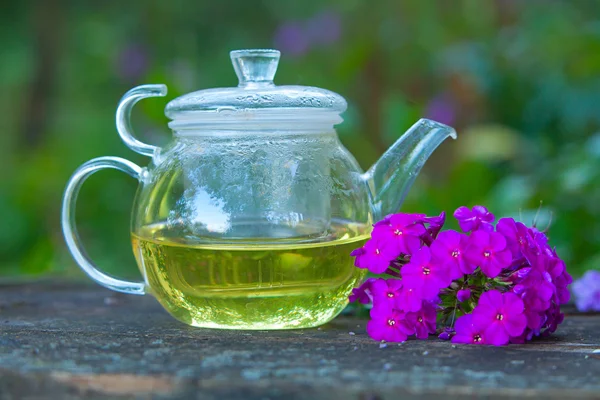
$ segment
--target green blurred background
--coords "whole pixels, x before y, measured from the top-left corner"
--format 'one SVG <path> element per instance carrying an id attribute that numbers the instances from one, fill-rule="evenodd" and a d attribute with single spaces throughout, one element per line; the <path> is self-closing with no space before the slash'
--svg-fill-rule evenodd
<path id="1" fill-rule="evenodd" d="M 575 276 L 600 265 L 600 1 L 439 0 L 238 1 L 3 1 L 0 17 L 0 104 L 2 111 L 0 141 L 0 273 L 6 279 L 53 274 L 65 277 L 82 277 L 65 248 L 59 223 L 59 205 L 66 180 L 80 164 L 93 157 L 116 154 L 145 166 L 149 160 L 127 149 L 116 134 L 114 116 L 118 99 L 133 86 L 146 83 L 166 83 L 169 97 L 143 100 L 134 112 L 133 123 L 141 140 L 161 146 L 170 139 L 163 110 L 167 100 L 192 90 L 237 84 L 227 53 L 231 49 L 274 47 L 283 52 L 276 83 L 321 86 L 344 95 L 350 104 L 338 134 L 365 169 L 421 115 L 455 126 L 460 140 L 443 144 L 426 165 L 402 210 L 435 213 L 463 205 L 486 204 L 496 215 L 520 217 L 529 224 L 543 200 L 537 224 L 544 228 L 553 214 L 549 236 Z M 122 277 L 138 276 L 130 248 L 128 223 L 136 182 L 122 173 L 108 171 L 93 176 L 83 188 L 78 206 L 78 226 L 90 254 L 104 270 Z"/>

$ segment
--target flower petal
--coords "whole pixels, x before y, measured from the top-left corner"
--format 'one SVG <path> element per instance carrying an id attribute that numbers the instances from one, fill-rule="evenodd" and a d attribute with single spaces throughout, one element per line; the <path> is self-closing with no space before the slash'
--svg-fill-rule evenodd
<path id="1" fill-rule="evenodd" d="M 403 252 L 410 254 L 412 254 L 418 251 L 421 247 L 421 238 L 418 236 L 414 236 L 411 234 L 405 234 L 407 235 L 403 235 Z M 422 247 L 425 248 L 430 249 L 427 247 Z"/>
<path id="2" fill-rule="evenodd" d="M 401 270 L 401 274 L 403 278 L 405 278 L 409 276 L 418 276 L 422 275 L 422 271 L 423 267 L 422 266 L 412 262 L 412 259 L 409 263 L 402 266 Z"/>
<path id="3" fill-rule="evenodd" d="M 371 320 L 367 323 L 366 330 L 367 332 L 371 338 L 377 341 L 384 340 L 385 333 L 385 329 L 383 328 L 382 327 L 380 321 L 376 320 Z"/>
<path id="4" fill-rule="evenodd" d="M 402 280 L 398 279 L 387 279 L 387 283 L 388 287 L 394 291 L 398 291 L 402 288 L 403 282 L 402 284 Z"/>
<path id="5" fill-rule="evenodd" d="M 447 260 L 451 257 L 450 255 L 450 251 L 443 242 L 439 242 L 438 239 L 431 244 L 430 251 L 432 259 L 438 262 L 443 262 Z"/>
<path id="6" fill-rule="evenodd" d="M 456 219 L 463 219 L 472 217 L 472 212 L 468 207 L 464 206 L 460 206 L 460 207 L 456 209 L 453 215 Z"/>
<path id="7" fill-rule="evenodd" d="M 472 212 L 478 217 L 484 221 L 488 222 L 492 222 L 495 218 L 493 214 L 489 212 L 489 210 L 484 206 L 479 205 L 475 205 L 474 207 L 473 205 Z"/>
<path id="8" fill-rule="evenodd" d="M 459 263 L 459 267 L 462 273 L 466 274 L 470 274 L 474 272 L 477 267 L 477 265 L 468 261 L 465 256 L 461 257 Z"/>
<path id="9" fill-rule="evenodd" d="M 541 328 L 542 322 L 542 314 L 535 312 L 530 312 L 526 314 L 527 322 L 527 327 L 534 330 L 538 330 Z"/>
<path id="10" fill-rule="evenodd" d="M 436 242 L 443 244 L 445 248 L 450 249 L 457 247 L 461 244 L 462 235 L 458 232 L 453 230 L 445 230 L 447 231 L 440 232 L 436 240 Z"/>
<path id="11" fill-rule="evenodd" d="M 413 335 L 415 332 L 415 326 L 408 321 L 406 317 L 405 319 L 404 318 L 400 323 L 399 328 L 404 334 L 409 335 Z"/>
<path id="12" fill-rule="evenodd" d="M 491 308 L 498 309 L 503 303 L 502 293 L 497 290 L 489 290 L 491 291 L 484 292 L 481 296 L 479 300 L 478 306 L 483 305 Z"/>
<path id="13" fill-rule="evenodd" d="M 431 255 L 429 247 L 424 246 L 422 248 L 415 252 L 411 259 L 411 263 L 414 263 L 418 265 L 423 266 L 429 263 L 431 259 Z"/>
<path id="14" fill-rule="evenodd" d="M 486 305 L 482 305 L 480 302 L 475 308 L 472 313 L 473 317 L 473 325 L 478 328 L 483 330 L 487 329 L 489 325 L 495 323 L 498 310 L 494 307 L 490 307 Z"/>
<path id="15" fill-rule="evenodd" d="M 489 244 L 491 248 L 497 252 L 505 249 L 506 247 L 506 240 L 504 236 L 500 233 L 496 232 L 490 232 L 489 235 Z"/>
<path id="16" fill-rule="evenodd" d="M 457 344 L 473 344 L 473 339 L 471 335 L 469 334 L 464 334 L 458 333 L 452 337 L 451 342 Z"/>
<path id="17" fill-rule="evenodd" d="M 425 227 L 420 223 L 414 223 L 410 225 L 408 225 L 404 228 L 404 232 L 410 235 L 417 236 L 419 236 L 425 233 L 426 231 Z"/>
<path id="18" fill-rule="evenodd" d="M 509 292 L 502 294 L 504 306 L 503 309 L 508 314 L 519 314 L 523 313 L 524 308 L 524 304 L 522 300 L 516 294 Z M 512 335 L 515 336 L 517 335 Z"/>
<path id="19" fill-rule="evenodd" d="M 502 346 L 508 344 L 509 340 L 509 336 L 502 325 L 503 324 L 497 323 L 493 323 L 485 330 L 484 335 L 486 342 L 486 344 L 490 344 L 496 346 Z"/>
<path id="20" fill-rule="evenodd" d="M 492 258 L 493 259 L 487 259 L 483 262 L 480 265 L 481 270 L 486 276 L 490 278 L 494 278 L 498 276 L 500 273 L 502 269 L 501 268 L 496 261 Z"/>
<path id="21" fill-rule="evenodd" d="M 365 253 L 365 249 L 362 247 L 361 247 L 354 250 L 349 254 L 354 257 L 362 255 Z"/>
<path id="22" fill-rule="evenodd" d="M 457 319 L 455 323 L 455 329 L 457 334 L 468 334 L 470 335 L 474 330 L 475 329 L 473 325 L 473 315 L 471 314 L 465 314 Z"/>
<path id="23" fill-rule="evenodd" d="M 475 246 L 479 248 L 482 248 L 488 246 L 490 242 L 490 233 L 485 231 L 474 231 L 469 237 L 469 246 Z"/>
<path id="24" fill-rule="evenodd" d="M 390 261 L 396 258 L 400 255 L 401 251 L 401 247 L 397 241 L 395 240 L 387 240 L 385 241 L 381 241 L 384 243 L 381 243 L 380 248 L 382 252 Z"/>
<path id="25" fill-rule="evenodd" d="M 402 332 L 399 328 L 394 328 L 396 329 L 391 329 L 384 339 L 385 340 L 389 342 L 398 343 L 403 342 L 407 340 L 407 335 Z"/>
<path id="26" fill-rule="evenodd" d="M 517 230 L 516 225 L 516 221 L 512 218 L 501 218 L 496 225 L 496 230 L 502 234 L 506 237 L 512 237 L 516 236 Z"/>
<path id="27" fill-rule="evenodd" d="M 370 311 L 370 315 L 372 319 L 387 319 L 393 312 L 393 305 L 389 302 L 381 302 L 376 304 L 372 307 Z"/>
<path id="28" fill-rule="evenodd" d="M 516 337 L 521 335 L 525 329 L 527 325 L 527 319 L 524 314 L 520 314 L 510 315 L 509 313 L 503 321 L 504 328 L 510 336 Z"/>
<path id="29" fill-rule="evenodd" d="M 380 293 L 386 290 L 388 285 L 387 284 L 385 279 L 379 278 L 371 282 L 371 292 L 375 295 Z"/>
<path id="30" fill-rule="evenodd" d="M 376 274 L 380 274 L 385 272 L 388 268 L 390 264 L 390 260 L 386 258 L 382 257 L 371 257 L 368 261 L 367 269 L 373 273 Z"/>

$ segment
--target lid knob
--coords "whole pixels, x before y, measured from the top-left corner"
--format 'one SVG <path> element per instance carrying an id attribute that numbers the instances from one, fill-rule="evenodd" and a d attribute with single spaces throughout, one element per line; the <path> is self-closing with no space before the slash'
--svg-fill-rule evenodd
<path id="1" fill-rule="evenodd" d="M 234 69 L 239 80 L 239 87 L 268 86 L 273 86 L 273 79 L 277 69 L 280 56 L 279 50 L 263 49 L 252 49 L 250 50 L 241 50 L 231 51 L 230 54 Z"/>

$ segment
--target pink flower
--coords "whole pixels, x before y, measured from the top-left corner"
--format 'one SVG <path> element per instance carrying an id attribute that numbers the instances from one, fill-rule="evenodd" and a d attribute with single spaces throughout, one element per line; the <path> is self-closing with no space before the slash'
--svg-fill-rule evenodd
<path id="1" fill-rule="evenodd" d="M 526 257 L 529 261 L 531 265 L 531 270 L 538 271 L 542 278 L 537 281 L 554 291 L 555 302 L 559 304 L 566 304 L 570 298 L 570 292 L 567 287 L 572 283 L 572 277 L 566 270 L 564 262 L 551 250 L 546 250 L 538 251 L 534 253 L 530 252 L 531 248 L 526 251 Z"/>
<path id="2" fill-rule="evenodd" d="M 439 216 L 431 217 L 424 216 L 419 219 L 422 223 L 430 225 L 426 229 L 426 233 L 423 235 L 421 237 L 426 245 L 430 246 L 432 242 L 436 239 L 445 222 L 446 214 L 444 211 Z"/>
<path id="3" fill-rule="evenodd" d="M 440 289 L 448 287 L 451 281 L 449 269 L 446 265 L 438 263 L 432 263 L 430 249 L 427 247 L 423 247 L 412 255 L 410 262 L 402 267 L 401 272 L 404 281 L 408 283 L 416 280 L 422 282 L 422 293 L 425 298 L 432 299 L 436 297 L 439 293 Z"/>
<path id="4" fill-rule="evenodd" d="M 431 250 L 432 256 L 435 262 L 440 264 L 447 265 L 449 269 L 451 279 L 459 279 L 464 274 L 470 274 L 476 269 L 476 265 L 469 263 L 464 256 L 465 249 L 468 243 L 468 236 L 452 230 L 447 230 L 440 233 L 431 245 Z"/>
<path id="5" fill-rule="evenodd" d="M 494 278 L 499 275 L 502 269 L 508 267 L 512 261 L 512 254 L 506 247 L 506 240 L 502 234 L 495 232 L 489 232 L 480 230 L 473 232 L 469 238 L 469 242 L 465 252 L 465 256 L 468 262 L 479 266 L 484 274 L 490 278 Z"/>
<path id="6" fill-rule="evenodd" d="M 364 303 L 372 302 L 371 319 L 367 326 L 367 331 L 374 340 L 403 341 L 411 335 L 423 340 L 436 331 L 437 318 L 445 325 L 438 338 L 456 343 L 482 344 L 499 346 L 511 343 L 525 343 L 537 336 L 550 335 L 564 319 L 559 307 L 570 299 L 568 287 L 572 280 L 563 261 L 549 244 L 545 234 L 508 218 L 502 218 L 493 230 L 494 217 L 485 207 L 475 206 L 472 210 L 464 206 L 454 212 L 463 230 L 472 232 L 468 235 L 455 231 L 440 231 L 446 216 L 429 217 L 423 214 L 394 214 L 375 224 L 371 239 L 362 247 L 352 252 L 356 266 L 384 276 L 383 280 L 372 278 L 353 290 L 349 300 Z M 585 297 L 586 307 L 600 298 L 587 281 L 576 286 Z M 588 281 L 600 283 L 600 276 L 596 274 Z"/>
<path id="7" fill-rule="evenodd" d="M 521 222 L 517 222 L 512 218 L 501 218 L 496 225 L 496 230 L 504 236 L 507 242 L 507 246 L 511 251 L 514 258 L 520 258 L 523 253 L 521 252 L 529 246 L 533 238 L 532 231 Z"/>
<path id="8" fill-rule="evenodd" d="M 413 332 L 418 339 L 427 339 L 431 333 L 432 334 L 436 332 L 436 321 L 437 315 L 435 306 L 428 301 L 424 301 L 420 310 L 413 312 L 406 313 L 405 318 L 409 327 L 414 327 Z"/>
<path id="9" fill-rule="evenodd" d="M 373 238 L 366 242 L 364 246 L 351 252 L 351 256 L 356 257 L 355 262 L 355 266 L 363 269 L 367 269 L 375 274 L 379 274 L 385 272 L 389 266 L 392 260 L 398 257 L 400 253 L 398 242 L 381 239 Z"/>
<path id="10" fill-rule="evenodd" d="M 398 304 L 402 287 L 402 281 L 397 279 L 375 279 L 371 285 L 371 294 L 372 292 L 374 306 L 385 304 L 390 307 L 399 309 Z"/>
<path id="11" fill-rule="evenodd" d="M 413 333 L 414 330 L 409 327 L 404 318 L 404 314 L 397 310 L 389 307 L 381 306 L 383 307 L 375 307 L 370 311 L 371 319 L 367 324 L 366 330 L 372 339 L 379 341 L 384 340 L 390 342 L 402 342 L 406 340 L 408 335 Z"/>
<path id="12" fill-rule="evenodd" d="M 521 247 L 521 255 L 533 266 L 538 264 L 541 259 L 538 258 L 541 256 L 546 256 L 552 258 L 559 258 L 551 247 L 547 243 L 547 238 L 544 233 L 539 232 L 534 228 L 528 228 L 528 242 L 525 246 Z"/>
<path id="13" fill-rule="evenodd" d="M 465 206 L 459 207 L 454 213 L 454 217 L 458 220 L 460 228 L 465 232 L 475 231 L 480 229 L 488 231 L 492 231 L 493 227 L 491 224 L 495 219 L 494 215 L 488 211 L 487 207 L 476 205 L 471 210 Z"/>
<path id="14" fill-rule="evenodd" d="M 485 339 L 485 335 L 482 329 L 473 324 L 473 314 L 467 314 L 457 318 L 455 326 L 456 334 L 452 338 L 452 343 L 476 344 L 479 345 L 487 344 Z"/>
<path id="15" fill-rule="evenodd" d="M 600 271 L 589 270 L 578 280 L 573 284 L 573 288 L 576 299 L 576 306 L 581 311 L 600 311 Z"/>
<path id="16" fill-rule="evenodd" d="M 511 290 L 523 300 L 528 310 L 543 312 L 550 307 L 550 302 L 554 293 L 554 286 L 546 280 L 541 272 L 532 268 L 523 268 L 524 275 L 523 278 L 518 281 Z"/>
<path id="17" fill-rule="evenodd" d="M 362 284 L 357 288 L 352 289 L 352 293 L 349 297 L 349 302 L 353 302 L 358 301 L 363 304 L 369 304 L 372 300 L 372 296 L 371 287 L 372 283 L 377 280 L 374 278 L 369 278 Z"/>
<path id="18" fill-rule="evenodd" d="M 442 340 L 450 340 L 455 333 L 455 329 L 453 327 L 447 326 L 448 327 L 444 327 L 443 331 L 438 335 L 438 338 Z"/>
<path id="19" fill-rule="evenodd" d="M 372 237 L 389 242 L 393 242 L 397 244 L 401 253 L 407 254 L 411 254 L 420 248 L 421 244 L 421 235 L 425 234 L 426 230 L 423 224 L 418 218 L 422 215 L 402 214 L 394 214 L 387 217 L 374 225 L 374 229 L 372 233 Z"/>
<path id="20" fill-rule="evenodd" d="M 522 300 L 518 296 L 513 293 L 509 292 L 503 294 L 497 290 L 491 290 L 482 294 L 477 305 L 473 311 L 473 324 L 484 331 L 487 343 L 497 346 L 505 345 L 509 343 L 510 337 L 517 337 L 522 334 L 527 324 L 527 320 L 524 314 L 524 305 Z"/>

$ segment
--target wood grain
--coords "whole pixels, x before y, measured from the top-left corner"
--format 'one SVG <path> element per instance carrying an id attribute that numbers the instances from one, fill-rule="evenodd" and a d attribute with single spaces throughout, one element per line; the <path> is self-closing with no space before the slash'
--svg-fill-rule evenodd
<path id="1" fill-rule="evenodd" d="M 153 298 L 121 295 L 100 288 L 77 284 L 35 283 L 31 284 L 0 285 L 0 399 L 41 398 L 79 399 L 111 398 L 204 399 L 355 399 L 428 398 L 441 395 L 444 399 L 465 398 L 600 398 L 600 314 L 570 314 L 555 336 L 522 346 L 494 347 L 457 346 L 435 339 L 382 346 L 365 334 L 365 320 L 344 316 L 318 329 L 282 331 L 224 331 L 200 329 L 186 326 L 172 319 Z"/>

